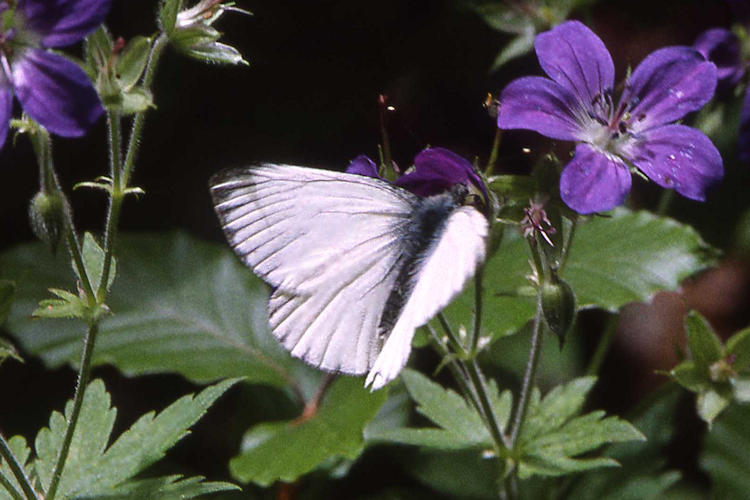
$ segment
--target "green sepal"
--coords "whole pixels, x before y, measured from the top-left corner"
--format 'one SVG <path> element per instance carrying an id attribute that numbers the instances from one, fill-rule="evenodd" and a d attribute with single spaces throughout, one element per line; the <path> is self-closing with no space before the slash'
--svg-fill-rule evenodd
<path id="1" fill-rule="evenodd" d="M 11 358 L 22 363 L 25 362 L 14 346 L 8 341 L 0 337 L 0 366 L 6 359 Z"/>
<path id="2" fill-rule="evenodd" d="M 558 278 L 556 282 L 548 281 L 542 284 L 541 295 L 541 301 L 543 316 L 547 327 L 557 336 L 560 348 L 562 349 L 566 335 L 573 325 L 576 315 L 576 304 L 575 293 L 568 283 Z"/>
<path id="3" fill-rule="evenodd" d="M 61 197 L 54 193 L 47 193 L 43 191 L 38 191 L 32 199 L 29 206 L 29 218 L 32 231 L 38 239 L 47 244 L 53 254 L 55 253 L 61 238 L 64 231 L 64 216 L 65 204 Z"/>
<path id="4" fill-rule="evenodd" d="M 197 45 L 190 48 L 184 51 L 189 56 L 196 58 L 205 62 L 236 65 L 237 64 L 249 65 L 249 63 L 244 59 L 239 51 L 233 47 L 219 42 L 213 42 L 213 43 Z"/>
<path id="5" fill-rule="evenodd" d="M 114 41 L 110 33 L 103 23 L 98 29 L 89 35 L 86 39 L 84 47 L 84 53 L 85 63 L 84 68 L 92 81 L 97 81 L 100 69 L 106 67 L 108 61 L 111 56 L 114 44 Z"/>
<path id="6" fill-rule="evenodd" d="M 134 87 L 140 79 L 146 66 L 150 51 L 152 41 L 150 38 L 142 36 L 136 36 L 129 41 L 118 57 L 115 65 L 116 75 L 121 87 L 124 91 L 128 91 Z"/>
<path id="7" fill-rule="evenodd" d="M 159 8 L 158 21 L 159 26 L 162 32 L 169 34 L 173 32 L 176 22 L 178 13 L 182 6 L 182 0 L 162 0 Z"/>

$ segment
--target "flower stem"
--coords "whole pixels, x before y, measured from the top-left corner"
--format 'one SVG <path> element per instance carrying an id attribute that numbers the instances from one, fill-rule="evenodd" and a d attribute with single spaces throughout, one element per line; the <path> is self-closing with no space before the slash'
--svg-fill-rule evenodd
<path id="1" fill-rule="evenodd" d="M 50 134 L 40 126 L 34 133 L 30 134 L 32 147 L 40 167 L 40 180 L 44 191 L 48 193 L 53 192 L 58 196 L 62 203 L 63 209 L 63 226 L 67 244 L 89 306 L 94 306 L 96 299 L 91 282 L 84 265 L 80 244 L 76 232 L 68 200 L 57 178 L 52 159 Z"/>
<path id="2" fill-rule="evenodd" d="M 127 187 L 129 182 L 139 148 L 145 120 L 146 111 L 139 111 L 134 117 L 122 174 L 122 185 Z M 166 33 L 161 33 L 157 38 L 152 46 L 144 73 L 143 82 L 143 87 L 149 91 L 154 78 L 157 65 L 163 50 L 166 46 L 168 39 Z"/>
<path id="3" fill-rule="evenodd" d="M 100 303 L 104 301 L 108 284 L 113 254 L 113 246 L 116 236 L 120 210 L 124 196 L 124 189 L 127 187 L 122 185 L 121 146 L 121 135 L 120 128 L 121 120 L 119 114 L 115 112 L 107 112 L 109 154 L 110 162 L 110 174 L 112 182 L 110 194 L 110 200 L 106 222 L 104 242 L 104 259 L 100 284 L 97 293 L 97 298 Z"/>
<path id="4" fill-rule="evenodd" d="M 489 177 L 493 174 L 496 166 L 499 153 L 499 149 L 501 144 L 502 138 L 503 130 L 499 128 L 496 128 L 491 151 L 485 171 L 485 175 Z"/>
<path id="5" fill-rule="evenodd" d="M 481 328 L 483 305 L 482 295 L 483 289 L 482 281 L 483 273 L 483 268 L 481 265 L 477 270 L 474 278 L 475 292 L 474 296 L 475 300 L 474 322 L 472 334 L 469 347 L 469 353 L 472 358 L 476 357 L 478 350 L 478 346 L 481 333 Z"/>
<path id="6" fill-rule="evenodd" d="M 68 423 L 55 467 L 52 474 L 52 480 L 44 500 L 54 500 L 59 484 L 72 440 L 75 428 L 81 411 L 85 390 L 90 378 L 91 366 L 95 342 L 98 331 L 98 323 L 95 321 L 90 324 L 84 341 L 84 345 L 73 403 L 72 411 L 67 423 Z"/>
<path id="7" fill-rule="evenodd" d="M 39 500 L 39 499 L 30 481 L 26 475 L 22 465 L 13 453 L 4 437 L 0 433 L 0 456 L 3 458 L 20 485 L 27 500 Z M 22 500 L 23 496 L 15 489 L 11 483 L 7 480 L 2 482 L 2 486 L 17 500 Z M 5 479 L 4 475 L 0 474 L 0 479 Z"/>
<path id="8" fill-rule="evenodd" d="M 674 197 L 674 190 L 670 189 L 665 189 L 661 194 L 658 204 L 656 212 L 657 216 L 665 216 Z"/>
<path id="9" fill-rule="evenodd" d="M 510 444 L 511 448 L 515 447 L 522 429 L 528 408 L 530 393 L 533 387 L 535 381 L 538 362 L 542 344 L 541 325 L 542 308 L 541 293 L 541 287 L 537 297 L 536 313 L 533 322 L 530 353 L 527 362 L 522 387 L 516 412 L 513 422 L 510 439 Z"/>
<path id="10" fill-rule="evenodd" d="M 619 315 L 613 314 L 609 316 L 606 324 L 605 329 L 598 343 L 595 351 L 588 365 L 586 372 L 589 375 L 596 375 L 599 371 L 614 337 L 619 321 Z"/>

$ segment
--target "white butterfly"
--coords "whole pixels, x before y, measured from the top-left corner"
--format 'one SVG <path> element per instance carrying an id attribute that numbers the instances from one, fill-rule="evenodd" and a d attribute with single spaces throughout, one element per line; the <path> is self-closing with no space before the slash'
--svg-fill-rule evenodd
<path id="1" fill-rule="evenodd" d="M 365 385 L 377 390 L 396 377 L 407 362 L 415 329 L 427 322 L 459 293 L 485 257 L 488 228 L 487 218 L 473 206 L 463 205 L 468 190 L 461 183 L 448 192 L 424 198 L 377 178 L 287 165 L 263 164 L 219 173 L 211 179 L 211 194 L 228 242 L 244 262 L 273 288 L 269 302 L 269 321 L 273 334 L 294 356 L 323 369 L 357 375 L 367 373 Z"/>

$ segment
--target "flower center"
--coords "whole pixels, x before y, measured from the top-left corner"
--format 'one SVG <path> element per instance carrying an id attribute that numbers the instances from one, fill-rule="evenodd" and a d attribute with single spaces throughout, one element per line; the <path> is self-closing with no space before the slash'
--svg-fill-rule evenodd
<path id="1" fill-rule="evenodd" d="M 586 108 L 582 110 L 580 119 L 582 126 L 582 140 L 591 144 L 606 153 L 619 155 L 626 144 L 638 138 L 637 123 L 645 119 L 645 114 L 641 113 L 634 117 L 631 112 L 639 102 L 639 98 L 635 96 L 627 98 L 628 87 L 615 105 L 612 89 L 606 89 L 596 95 Z"/>

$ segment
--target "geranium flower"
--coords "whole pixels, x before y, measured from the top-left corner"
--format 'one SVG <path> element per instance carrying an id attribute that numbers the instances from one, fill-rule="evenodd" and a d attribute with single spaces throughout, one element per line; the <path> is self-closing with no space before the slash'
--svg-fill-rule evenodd
<path id="1" fill-rule="evenodd" d="M 475 171 L 471 163 L 462 157 L 451 151 L 443 148 L 428 148 L 421 151 L 414 159 L 414 171 L 401 176 L 393 183 L 421 197 L 426 197 L 445 192 L 455 185 L 462 184 L 468 187 L 474 187 L 484 198 L 484 202 L 487 203 L 488 195 L 482 181 Z M 380 178 L 375 163 L 365 155 L 360 155 L 351 162 L 345 172 Z"/>
<path id="2" fill-rule="evenodd" d="M 576 21 L 569 21 L 535 37 L 535 48 L 540 64 L 549 77 L 525 77 L 513 81 L 501 92 L 497 126 L 502 129 L 527 129 L 536 131 L 550 138 L 577 142 L 574 157 L 565 167 L 561 175 L 560 190 L 563 201 L 574 210 L 583 214 L 609 210 L 622 203 L 631 187 L 631 168 L 636 168 L 662 187 L 674 189 L 685 197 L 703 201 L 707 188 L 723 177 L 722 160 L 716 148 L 701 131 L 673 122 L 702 107 L 713 95 L 717 83 L 716 67 L 693 48 L 680 46 L 663 48 L 648 55 L 633 72 L 618 100 L 614 99 L 614 64 L 603 42 L 587 27 Z"/>
<path id="3" fill-rule="evenodd" d="M 732 87 L 738 83 L 744 73 L 744 69 L 742 63 L 740 42 L 737 36 L 729 30 L 722 28 L 712 28 L 702 33 L 696 40 L 693 46 L 698 51 L 708 60 L 714 63 L 717 68 L 717 72 L 718 84 L 725 89 Z"/>
<path id="4" fill-rule="evenodd" d="M 67 137 L 81 136 L 104 112 L 96 91 L 85 73 L 79 66 L 63 57 L 45 50 L 66 46 L 77 42 L 96 29 L 102 22 L 110 7 L 110 0 L 0 0 L 0 91 L 0 148 L 5 143 L 12 111 L 13 94 L 17 97 L 26 113 L 52 133 Z"/>

